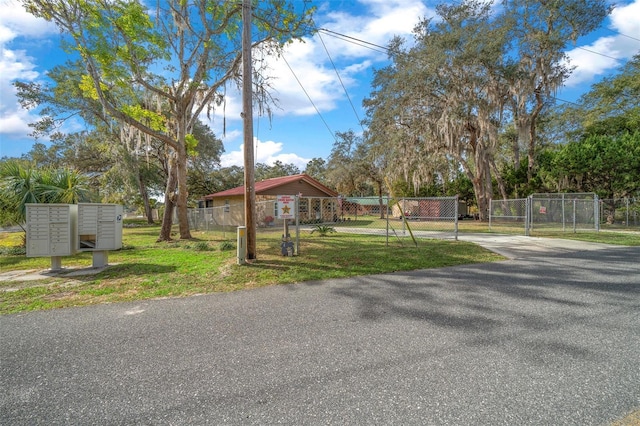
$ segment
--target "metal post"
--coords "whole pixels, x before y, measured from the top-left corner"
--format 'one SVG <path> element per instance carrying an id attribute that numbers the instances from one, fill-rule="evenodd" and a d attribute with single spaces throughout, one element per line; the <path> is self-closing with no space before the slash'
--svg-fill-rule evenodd
<path id="1" fill-rule="evenodd" d="M 385 201 L 386 207 L 386 247 L 390 246 L 389 245 L 389 229 L 390 225 L 389 220 L 389 212 L 390 214 L 389 207 L 389 197 L 387 196 Z"/>
<path id="2" fill-rule="evenodd" d="M 295 208 L 296 216 L 295 221 L 296 233 L 295 254 L 297 256 L 299 256 L 300 252 L 300 233 L 299 218 L 300 214 L 299 203 L 299 198 L 300 198 L 297 194 L 294 199 L 295 199 Z"/>
<path id="3" fill-rule="evenodd" d="M 576 233 L 576 200 L 574 197 L 573 202 L 573 233 Z"/>
<path id="4" fill-rule="evenodd" d="M 489 200 L 489 231 L 491 231 L 491 213 L 493 213 L 493 201 L 490 197 Z"/>
<path id="5" fill-rule="evenodd" d="M 629 198 L 627 197 L 625 197 L 625 202 L 626 212 L 625 217 L 626 215 L 626 227 L 629 227 Z M 615 200 L 614 201 L 615 203 Z"/>
<path id="6" fill-rule="evenodd" d="M 530 236 L 530 231 L 532 227 L 532 196 L 530 196 L 526 198 L 525 203 L 525 236 Z"/>
<path id="7" fill-rule="evenodd" d="M 454 230 L 455 236 L 455 240 L 458 241 L 458 230 L 459 226 L 458 219 L 459 214 L 458 213 L 458 208 L 459 204 L 458 195 L 456 195 L 455 198 L 455 207 L 454 211 L 455 231 Z M 490 216 L 491 218 L 491 199 L 489 204 L 490 210 L 489 218 Z"/>
<path id="8" fill-rule="evenodd" d="M 600 228 L 600 223 L 599 204 L 600 206 L 599 198 L 596 193 L 594 197 L 594 216 L 595 228 L 596 232 L 599 232 Z"/>
<path id="9" fill-rule="evenodd" d="M 565 195 L 563 192 L 562 197 L 562 222 L 563 232 L 565 232 Z M 574 218 L 575 216 L 575 211 L 574 213 Z"/>

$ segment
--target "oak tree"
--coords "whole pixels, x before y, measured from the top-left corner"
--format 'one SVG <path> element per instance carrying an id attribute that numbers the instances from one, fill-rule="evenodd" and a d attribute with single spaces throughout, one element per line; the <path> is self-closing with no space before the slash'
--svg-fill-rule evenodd
<path id="1" fill-rule="evenodd" d="M 64 34 L 69 51 L 79 56 L 86 70 L 81 87 L 86 97 L 98 101 L 106 114 L 120 123 L 123 138 L 147 141 L 154 139 L 163 143 L 170 154 L 169 171 L 165 192 L 166 212 L 158 240 L 169 240 L 171 236 L 171 214 L 173 205 L 177 207 L 180 238 L 190 238 L 187 210 L 188 192 L 187 180 L 188 152 L 197 142 L 192 133 L 194 124 L 201 114 L 210 112 L 224 101 L 225 85 L 234 81 L 239 82 L 242 57 L 241 50 L 241 3 L 220 0 L 170 0 L 158 2 L 152 10 L 138 0 L 94 0 L 84 1 L 40 0 L 21 0 L 30 13 L 54 22 Z M 265 0 L 255 10 L 253 47 L 262 49 L 265 54 L 277 54 L 285 43 L 306 33 L 311 9 L 297 10 L 296 3 L 282 0 Z M 264 99 L 269 98 L 267 79 L 254 78 L 256 92 Z M 255 75 L 265 75 L 258 65 L 254 69 Z"/>

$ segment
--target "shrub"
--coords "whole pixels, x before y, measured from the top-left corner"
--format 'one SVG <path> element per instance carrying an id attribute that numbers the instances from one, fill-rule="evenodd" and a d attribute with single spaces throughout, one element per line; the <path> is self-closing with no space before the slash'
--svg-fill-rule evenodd
<path id="1" fill-rule="evenodd" d="M 17 246 L 13 246 L 11 247 L 0 247 L 0 254 L 9 255 L 26 255 L 26 247 Z"/>
<path id="2" fill-rule="evenodd" d="M 315 225 L 311 231 L 311 235 L 312 234 L 317 231 L 320 236 L 325 236 L 330 233 L 333 233 L 338 232 L 333 227 L 325 225 Z"/>
<path id="3" fill-rule="evenodd" d="M 222 251 L 226 251 L 233 250 L 235 249 L 235 245 L 233 242 L 229 241 L 224 241 L 219 244 L 219 250 Z"/>
<path id="4" fill-rule="evenodd" d="M 211 249 L 209 246 L 208 242 L 204 241 L 199 241 L 194 244 L 193 249 L 197 251 L 207 251 Z"/>

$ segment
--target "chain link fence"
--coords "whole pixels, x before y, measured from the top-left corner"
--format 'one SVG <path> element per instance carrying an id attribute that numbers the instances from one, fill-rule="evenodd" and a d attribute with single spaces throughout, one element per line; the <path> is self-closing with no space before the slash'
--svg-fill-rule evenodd
<path id="1" fill-rule="evenodd" d="M 375 234 L 397 239 L 440 237 L 457 239 L 459 217 L 466 214 L 466 205 L 459 203 L 457 197 L 407 198 L 396 200 L 384 197 L 338 197 L 334 198 L 312 197 L 297 197 L 296 220 L 290 219 L 288 225 L 292 234 L 297 230 L 302 237 L 309 236 L 313 233 L 323 231 L 362 234 Z M 244 225 L 244 204 L 233 204 L 220 207 L 189 209 L 188 216 L 190 229 L 194 231 L 219 231 L 231 238 L 238 226 Z M 284 221 L 278 218 L 279 214 L 276 200 L 256 202 L 256 211 L 257 233 L 284 233 Z"/>
<path id="2" fill-rule="evenodd" d="M 530 230 L 558 230 L 574 232 L 581 230 L 599 231 L 599 203 L 598 196 L 593 193 L 545 193 L 531 195 Z"/>
<path id="3" fill-rule="evenodd" d="M 501 200 L 491 200 L 490 205 L 489 226 L 490 230 L 506 231 L 520 229 L 524 229 L 525 236 L 537 231 L 552 231 L 575 232 L 582 230 L 598 231 L 600 223 L 600 202 L 596 194 L 590 193 L 552 193 L 550 194 L 534 194 L 525 199 Z"/>
<path id="4" fill-rule="evenodd" d="M 633 227 L 640 227 L 640 198 L 619 198 L 615 199 L 600 199 L 600 220 L 602 225 L 608 228 Z"/>

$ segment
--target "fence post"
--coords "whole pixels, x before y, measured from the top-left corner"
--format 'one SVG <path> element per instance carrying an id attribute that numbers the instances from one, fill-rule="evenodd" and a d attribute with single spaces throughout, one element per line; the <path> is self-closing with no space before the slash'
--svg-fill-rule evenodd
<path id="1" fill-rule="evenodd" d="M 296 235 L 295 240 L 296 238 L 295 247 L 295 255 L 298 256 L 300 255 L 300 219 L 299 196 L 297 195 L 296 194 L 294 199 L 295 205 L 295 213 L 296 211 L 295 221 Z"/>
<path id="2" fill-rule="evenodd" d="M 562 199 L 561 203 L 562 207 L 562 224 L 563 232 L 567 231 L 566 230 L 565 221 L 565 195 L 566 194 L 562 193 Z M 574 201 L 574 233 L 575 231 L 575 199 Z"/>
<path id="3" fill-rule="evenodd" d="M 389 208 L 389 203 L 390 201 L 389 196 L 386 196 L 385 205 L 386 203 L 386 247 L 390 246 L 389 245 L 389 227 L 390 229 L 389 216 L 390 213 Z"/>
<path id="4" fill-rule="evenodd" d="M 489 231 L 493 230 L 492 229 L 492 217 L 493 207 L 492 209 L 493 203 L 493 201 L 490 197 L 489 202 Z M 504 216 L 504 213 L 503 214 Z"/>
<path id="5" fill-rule="evenodd" d="M 459 225 L 458 221 L 459 215 L 459 198 L 458 194 L 456 194 L 455 199 L 454 219 L 455 227 L 454 233 L 455 237 L 455 240 L 458 241 L 458 231 Z M 491 218 L 491 199 L 489 204 L 490 208 L 490 211 L 489 218 Z"/>
<path id="6" fill-rule="evenodd" d="M 594 197 L 594 215 L 595 231 L 599 233 L 600 227 L 600 221 L 599 206 L 600 204 L 598 195 L 596 194 Z"/>
<path id="7" fill-rule="evenodd" d="M 626 212 L 625 217 L 626 215 L 626 227 L 629 227 L 629 198 L 627 197 L 625 197 L 625 202 Z"/>
<path id="8" fill-rule="evenodd" d="M 532 223 L 532 204 L 531 199 L 532 201 L 532 197 L 531 195 L 526 198 L 525 203 L 525 236 L 530 236 L 530 231 Z"/>

